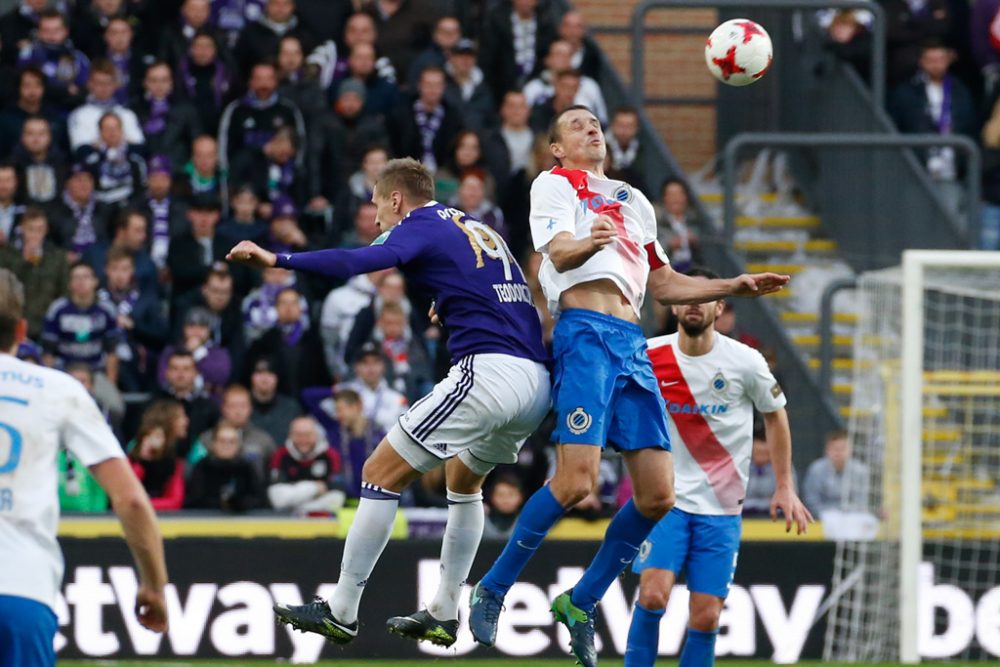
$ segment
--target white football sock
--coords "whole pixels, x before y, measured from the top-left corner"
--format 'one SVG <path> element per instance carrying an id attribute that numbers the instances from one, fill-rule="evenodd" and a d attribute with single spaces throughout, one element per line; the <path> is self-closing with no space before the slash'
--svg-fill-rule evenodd
<path id="1" fill-rule="evenodd" d="M 448 490 L 447 497 L 449 502 L 447 523 L 443 539 L 441 557 L 441 577 L 435 598 L 428 607 L 430 614 L 438 620 L 453 620 L 458 618 L 458 608 L 462 585 L 468 577 L 482 536 L 484 525 L 483 494 L 479 492 L 472 494 L 461 494 Z"/>
<path id="2" fill-rule="evenodd" d="M 339 580 L 329 604 L 332 614 L 338 621 L 349 624 L 357 620 L 360 599 L 373 569 L 389 540 L 399 502 L 399 495 L 367 482 L 362 482 L 362 494 L 356 514 L 347 535 Z"/>

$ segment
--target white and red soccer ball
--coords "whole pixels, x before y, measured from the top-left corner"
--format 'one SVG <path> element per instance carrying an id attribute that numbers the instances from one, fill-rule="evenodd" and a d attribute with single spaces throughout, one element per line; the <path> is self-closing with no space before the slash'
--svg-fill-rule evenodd
<path id="1" fill-rule="evenodd" d="M 705 49 L 706 63 L 710 72 L 722 83 L 733 86 L 744 86 L 759 80 L 770 68 L 773 57 L 772 42 L 766 31 L 757 23 L 748 19 L 733 19 L 720 24 L 708 38 Z"/>

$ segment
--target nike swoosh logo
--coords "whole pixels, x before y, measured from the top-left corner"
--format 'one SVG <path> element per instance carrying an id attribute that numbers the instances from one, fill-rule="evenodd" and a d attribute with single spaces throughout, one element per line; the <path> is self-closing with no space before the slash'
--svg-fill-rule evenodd
<path id="1" fill-rule="evenodd" d="M 679 383 L 681 381 L 674 381 L 670 382 L 662 381 L 660 383 L 662 387 L 668 387 Z"/>
<path id="2" fill-rule="evenodd" d="M 626 565 L 630 564 L 632 559 L 628 559 L 622 558 L 621 557 L 620 562 Z"/>
<path id="3" fill-rule="evenodd" d="M 517 546 L 530 551 L 533 551 L 537 549 L 537 547 L 531 547 L 522 543 L 521 539 L 516 541 Z"/>

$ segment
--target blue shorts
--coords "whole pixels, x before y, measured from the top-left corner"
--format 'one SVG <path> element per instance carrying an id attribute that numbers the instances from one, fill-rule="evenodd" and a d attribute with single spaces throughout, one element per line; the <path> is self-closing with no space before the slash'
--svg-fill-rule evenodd
<path id="1" fill-rule="evenodd" d="M 553 376 L 553 405 L 556 415 L 556 425 L 553 435 L 554 442 L 561 444 L 609 445 L 621 451 L 660 448 L 671 451 L 665 406 L 647 352 L 646 340 L 639 326 L 615 317 L 583 309 L 569 309 L 562 312 L 555 328 L 553 340 L 554 371 Z"/>
<path id="2" fill-rule="evenodd" d="M 57 617 L 48 606 L 37 601 L 17 596 L 0 595 L 0 667 L 51 667 L 57 664 L 53 644 L 57 629 Z"/>
<path id="3" fill-rule="evenodd" d="M 741 532 L 741 515 L 703 515 L 693 514 L 674 508 L 658 523 L 640 549 L 639 556 L 633 561 L 633 572 L 638 574 L 648 568 L 668 570 L 679 576 L 684 572 L 689 591 L 713 595 L 723 599 L 727 597 L 735 572 L 739 552 Z"/>

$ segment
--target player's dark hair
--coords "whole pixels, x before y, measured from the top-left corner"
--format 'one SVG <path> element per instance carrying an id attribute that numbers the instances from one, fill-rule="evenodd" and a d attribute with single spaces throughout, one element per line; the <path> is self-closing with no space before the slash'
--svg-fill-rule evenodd
<path id="1" fill-rule="evenodd" d="M 8 269 L 0 268 L 0 349 L 8 350 L 14 345 L 17 326 L 23 318 L 24 296 L 23 286 L 14 273 Z"/>
<path id="2" fill-rule="evenodd" d="M 556 114 L 550 124 L 548 134 L 550 144 L 557 143 L 561 140 L 560 123 L 563 116 L 568 113 L 577 110 L 583 110 L 594 113 L 588 106 L 580 104 L 574 104 Z"/>
<path id="3" fill-rule="evenodd" d="M 706 267 L 696 266 L 689 269 L 685 274 L 690 277 L 700 277 L 710 279 L 718 279 L 721 277 L 717 273 Z"/>
<path id="4" fill-rule="evenodd" d="M 412 158 L 397 158 L 388 162 L 377 182 L 376 187 L 381 197 L 387 197 L 389 193 L 396 191 L 402 192 L 409 199 L 411 204 L 421 204 L 434 199 L 435 193 L 434 177 L 428 169 L 418 161 Z"/>

